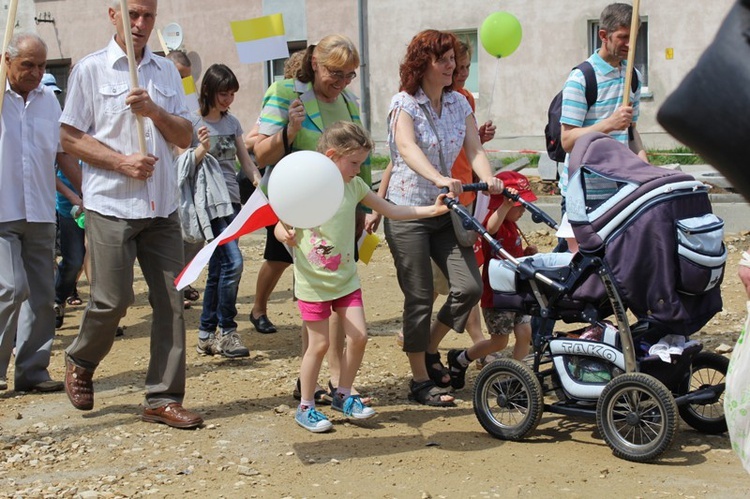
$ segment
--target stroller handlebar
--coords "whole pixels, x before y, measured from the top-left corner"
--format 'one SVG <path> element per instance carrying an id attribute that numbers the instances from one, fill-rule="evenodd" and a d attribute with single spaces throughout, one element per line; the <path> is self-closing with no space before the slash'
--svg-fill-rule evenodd
<path id="1" fill-rule="evenodd" d="M 556 294 L 563 294 L 567 289 L 564 284 L 558 282 L 537 271 L 533 267 L 522 264 L 505 250 L 500 243 L 489 234 L 481 223 L 469 213 L 469 211 L 454 198 L 445 197 L 443 201 L 450 209 L 457 213 L 464 228 L 470 230 L 474 230 L 491 246 L 493 255 L 498 255 L 514 264 L 519 272 L 539 281 L 553 289 Z M 526 201 L 517 194 L 516 195 L 504 188 L 503 195 L 514 201 L 519 202 L 531 213 L 534 222 L 543 222 L 553 228 L 557 229 L 557 224 L 550 216 L 530 202 Z M 488 184 L 483 182 L 462 185 L 463 191 L 488 191 Z M 440 192 L 446 195 L 449 191 L 448 187 L 443 187 Z"/>
<path id="2" fill-rule="evenodd" d="M 531 215 L 533 223 L 543 223 L 555 230 L 559 228 L 558 224 L 554 219 L 541 209 L 532 203 L 525 200 L 517 193 L 511 193 L 508 189 L 504 189 L 502 194 L 506 197 L 521 204 Z M 484 191 L 488 191 L 488 184 L 484 182 L 477 182 L 479 183 L 463 184 L 462 187 L 463 191 L 469 192 Z M 451 208 L 457 203 L 457 200 L 452 198 L 445 198 L 444 202 Z M 440 192 L 445 195 L 450 191 L 444 186 Z"/>

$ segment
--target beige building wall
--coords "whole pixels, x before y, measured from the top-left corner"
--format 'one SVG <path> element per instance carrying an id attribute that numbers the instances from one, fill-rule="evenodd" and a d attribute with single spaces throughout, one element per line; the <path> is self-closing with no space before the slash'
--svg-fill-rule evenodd
<path id="1" fill-rule="evenodd" d="M 398 65 L 412 36 L 422 29 L 431 28 L 447 30 L 477 29 L 489 14 L 501 9 L 514 14 L 522 24 L 523 36 L 519 48 L 507 58 L 497 60 L 480 47 L 478 68 L 480 84 L 477 106 L 477 120 L 493 119 L 498 127 L 496 139 L 486 147 L 497 149 L 544 149 L 543 133 L 549 101 L 561 88 L 571 68 L 588 57 L 588 21 L 598 19 L 601 10 L 612 0 L 551 0 L 455 1 L 441 0 L 405 3 L 399 0 L 373 0 L 369 2 L 370 63 L 378 76 L 372 78 L 373 134 L 381 141 L 385 136 L 387 110 L 391 96 L 398 88 Z M 717 0 L 711 3 L 700 0 L 641 0 L 641 17 L 649 23 L 649 89 L 654 98 L 642 101 L 639 128 L 647 147 L 670 146 L 676 144 L 656 122 L 655 115 L 659 106 L 695 63 L 698 57 L 713 38 L 734 0 Z M 674 58 L 668 61 L 664 55 L 667 48 L 673 48 Z"/>
<path id="2" fill-rule="evenodd" d="M 329 33 L 344 33 L 358 43 L 357 0 L 280 0 L 276 1 L 246 0 L 160 0 L 156 27 L 160 29 L 170 23 L 178 23 L 183 29 L 184 39 L 181 49 L 189 54 L 197 84 L 201 73 L 213 63 L 224 63 L 234 70 L 241 84 L 231 111 L 237 115 L 247 131 L 251 128 L 259 114 L 262 98 L 267 87 L 267 71 L 264 63 L 240 64 L 230 28 L 230 22 L 281 12 L 285 14 L 286 30 L 290 40 L 316 41 Z M 85 55 L 106 45 L 114 32 L 114 26 L 108 21 L 108 7 L 112 4 L 112 0 L 20 0 L 27 14 L 21 19 L 19 6 L 19 18 L 25 25 L 18 28 L 35 31 L 43 37 L 49 46 L 49 60 L 70 59 L 73 64 Z M 32 12 L 48 12 L 55 22 L 34 24 Z M 162 50 L 155 32 L 148 44 L 154 51 Z M 354 88 L 355 93 L 359 94 L 359 88 Z"/>
<path id="3" fill-rule="evenodd" d="M 548 103 L 561 87 L 570 68 L 588 56 L 588 22 L 595 19 L 610 0 L 466 0 L 457 2 L 452 0 L 325 0 L 160 0 L 157 28 L 172 22 L 180 23 L 184 32 L 183 48 L 194 63 L 194 75 L 199 76 L 209 65 L 219 62 L 228 64 L 237 74 L 241 87 L 232 110 L 248 130 L 257 118 L 267 83 L 266 64 L 240 64 L 228 22 L 283 11 L 289 39 L 314 42 L 330 33 L 344 33 L 360 46 L 359 7 L 365 5 L 369 43 L 367 49 L 369 86 L 362 88 L 363 77 L 354 81 L 350 88 L 370 101 L 369 116 L 372 134 L 382 147 L 386 134 L 386 118 L 390 99 L 398 89 L 398 65 L 412 36 L 422 29 L 477 30 L 488 14 L 500 10 L 512 12 L 523 26 L 523 40 L 515 53 L 503 60 L 496 60 L 478 47 L 478 63 L 471 71 L 479 71 L 478 120 L 493 119 L 498 126 L 497 139 L 487 146 L 492 149 L 543 149 L 542 137 Z M 654 120 L 658 107 L 690 69 L 714 36 L 734 0 L 643 0 L 640 14 L 649 24 L 649 90 L 654 97 L 643 101 L 639 126 L 647 147 L 670 146 L 674 144 Z M 69 60 L 74 63 L 86 54 L 105 45 L 115 31 L 106 16 L 111 0 L 20 0 L 17 30 L 34 30 L 47 41 L 50 60 Z M 5 26 L 8 0 L 0 0 L 5 8 L 0 11 L 1 29 Z M 36 23 L 33 19 L 47 16 L 56 21 Z M 149 43 L 156 51 L 160 47 L 155 35 Z M 668 48 L 673 49 L 674 57 L 670 61 L 665 55 Z"/>

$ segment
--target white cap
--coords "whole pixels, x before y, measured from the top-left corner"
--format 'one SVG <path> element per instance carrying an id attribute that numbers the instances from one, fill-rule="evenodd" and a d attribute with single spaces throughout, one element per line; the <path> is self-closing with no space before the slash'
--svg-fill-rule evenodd
<path id="1" fill-rule="evenodd" d="M 56 93 L 61 93 L 62 91 L 56 84 L 56 79 L 53 75 L 49 73 L 45 73 L 41 81 L 42 84 L 49 87 Z"/>

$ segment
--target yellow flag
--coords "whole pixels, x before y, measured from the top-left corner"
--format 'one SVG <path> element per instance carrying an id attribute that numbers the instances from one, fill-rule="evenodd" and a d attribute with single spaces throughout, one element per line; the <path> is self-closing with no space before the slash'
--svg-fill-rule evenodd
<path id="1" fill-rule="evenodd" d="M 370 233 L 364 232 L 358 242 L 358 252 L 359 260 L 368 265 L 372 256 L 380 241 L 380 238 L 374 233 Z"/>
<path id="2" fill-rule="evenodd" d="M 199 109 L 199 102 L 194 79 L 191 75 L 182 79 L 183 87 L 186 98 L 186 103 L 189 111 L 192 113 Z"/>
<path id="3" fill-rule="evenodd" d="M 282 14 L 281 13 L 240 21 L 231 21 L 231 28 L 237 47 L 240 63 L 252 63 L 285 58 L 289 56 Z"/>

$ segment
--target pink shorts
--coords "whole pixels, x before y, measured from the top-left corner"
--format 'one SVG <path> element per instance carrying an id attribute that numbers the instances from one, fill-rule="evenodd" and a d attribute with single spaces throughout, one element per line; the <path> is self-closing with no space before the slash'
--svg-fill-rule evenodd
<path id="1" fill-rule="evenodd" d="M 324 320 L 330 317 L 332 312 L 340 308 L 358 307 L 362 309 L 363 305 L 361 289 L 358 289 L 353 292 L 338 299 L 321 302 L 312 302 L 301 300 L 296 301 L 301 314 L 303 321 L 319 321 Z"/>

